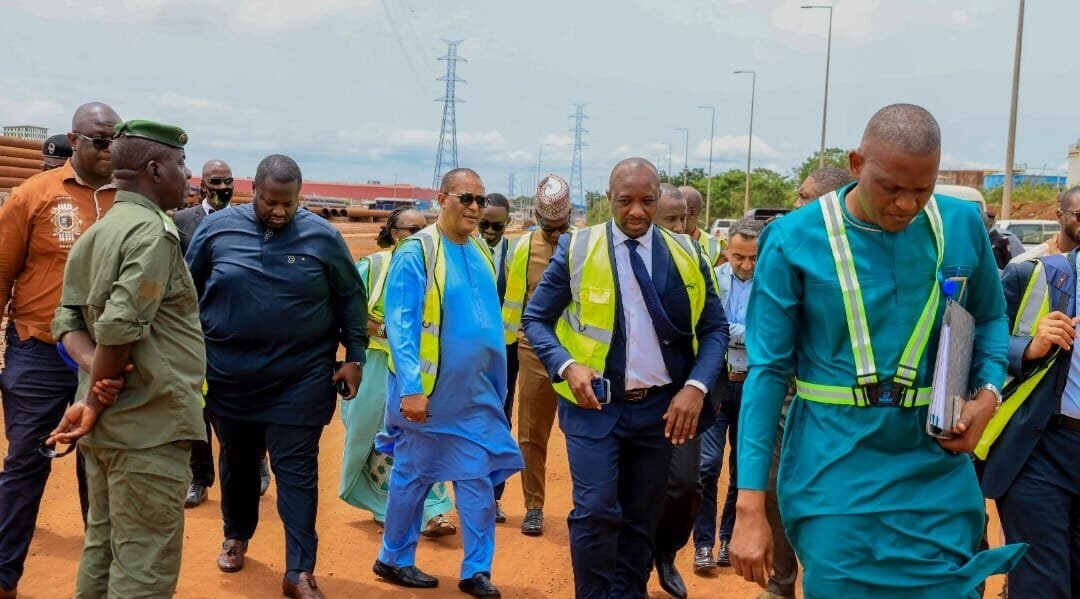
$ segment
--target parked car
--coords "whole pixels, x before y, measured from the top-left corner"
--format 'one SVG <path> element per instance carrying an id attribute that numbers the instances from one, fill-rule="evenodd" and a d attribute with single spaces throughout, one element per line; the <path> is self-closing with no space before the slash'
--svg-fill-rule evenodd
<path id="1" fill-rule="evenodd" d="M 937 184 L 934 190 L 934 195 L 941 195 L 963 200 L 977 203 L 980 208 L 980 214 L 986 213 L 986 205 L 985 200 L 981 192 L 977 189 L 966 186 L 947 184 Z"/>
<path id="2" fill-rule="evenodd" d="M 997 222 L 996 227 L 1004 231 L 1010 232 L 1018 237 L 1025 248 L 1029 249 L 1039 245 L 1053 238 L 1060 230 L 1060 225 L 1057 221 L 1049 220 L 1002 220 Z"/>
<path id="3" fill-rule="evenodd" d="M 710 233 L 715 237 L 723 239 L 727 239 L 728 229 L 737 221 L 730 219 L 715 219 L 710 228 Z"/>

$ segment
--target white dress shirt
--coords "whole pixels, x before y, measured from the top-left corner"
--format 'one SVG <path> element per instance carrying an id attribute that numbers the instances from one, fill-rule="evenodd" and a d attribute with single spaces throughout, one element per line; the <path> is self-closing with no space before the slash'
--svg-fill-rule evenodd
<path id="1" fill-rule="evenodd" d="M 668 385 L 673 381 L 664 361 L 659 340 L 631 265 L 627 235 L 613 223 L 612 228 L 612 237 L 624 323 L 626 365 L 625 376 L 625 391 Z M 637 239 L 639 243 L 636 249 L 651 277 L 653 256 L 654 227 L 650 226 L 646 233 Z M 701 382 L 692 379 L 685 382 L 707 394 L 709 389 Z M 559 371 L 560 377 L 573 360 L 561 365 Z"/>
<path id="2" fill-rule="evenodd" d="M 208 215 L 217 210 L 210 205 L 207 199 L 203 198 L 201 205 L 204 211 L 205 215 Z"/>

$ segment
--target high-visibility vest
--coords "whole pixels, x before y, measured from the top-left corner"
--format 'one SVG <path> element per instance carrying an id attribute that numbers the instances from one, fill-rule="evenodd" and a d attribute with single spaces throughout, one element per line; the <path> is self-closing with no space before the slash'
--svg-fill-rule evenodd
<path id="1" fill-rule="evenodd" d="M 723 241 L 712 235 L 702 232 L 701 236 L 698 238 L 697 242 L 701 247 L 706 258 L 710 268 L 715 268 L 724 250 L 726 245 Z"/>
<path id="2" fill-rule="evenodd" d="M 527 285 L 527 272 L 530 259 L 533 230 L 517 239 L 510 253 L 505 295 L 502 308 L 502 317 L 504 325 L 504 340 L 506 345 L 511 345 L 517 341 L 517 335 L 520 328 Z"/>
<path id="3" fill-rule="evenodd" d="M 381 300 L 384 292 L 386 278 L 392 256 L 392 250 L 385 250 L 370 255 L 361 259 L 358 263 L 367 261 L 368 267 L 367 285 L 368 313 L 370 318 L 380 322 L 384 322 L 384 312 Z M 388 341 L 384 338 L 372 336 L 369 345 L 369 349 L 374 349 L 389 353 Z"/>
<path id="4" fill-rule="evenodd" d="M 1010 420 L 1019 408 L 1024 403 L 1054 365 L 1059 354 L 1055 349 L 1054 354 L 1032 375 L 1020 382 L 1011 376 L 1007 376 L 1003 392 L 1005 400 L 990 420 L 974 451 L 977 458 L 985 460 L 993 443 L 997 440 Z M 1033 268 L 1019 306 L 1012 331 L 1013 336 L 1034 336 L 1040 321 L 1051 312 L 1050 293 L 1044 263 L 1040 260 L 1031 260 Z"/>
<path id="5" fill-rule="evenodd" d="M 615 328 L 617 283 L 613 272 L 607 222 L 598 225 L 570 232 L 567 259 L 570 282 L 571 300 L 556 324 L 556 335 L 575 362 L 604 372 Z M 691 333 L 694 337 L 693 346 L 695 355 L 698 347 L 696 329 L 706 301 L 708 284 L 700 268 L 700 262 L 703 258 L 701 251 L 689 236 L 670 232 L 658 227 L 660 234 L 673 259 L 688 296 L 691 312 Z M 567 383 L 563 381 L 554 385 L 555 390 L 565 399 L 577 403 Z"/>
<path id="6" fill-rule="evenodd" d="M 421 243 L 423 251 L 426 274 L 426 281 L 422 315 L 419 350 L 420 372 L 423 394 L 431 396 L 437 381 L 441 352 L 440 343 L 443 294 L 446 282 L 446 257 L 442 247 L 442 237 L 437 224 L 433 224 L 403 241 L 401 247 L 408 243 Z M 495 276 L 495 269 L 490 251 L 482 241 L 471 235 L 467 238 L 480 252 L 485 257 L 494 282 Z M 390 371 L 396 374 L 392 351 L 388 361 Z"/>
<path id="7" fill-rule="evenodd" d="M 877 368 L 871 343 L 871 335 L 855 266 L 855 260 L 848 240 L 839 196 L 834 191 L 820 199 L 827 234 L 841 289 L 850 341 L 856 367 L 855 386 L 822 385 L 802 380 L 796 380 L 798 395 L 803 399 L 827 404 L 865 406 L 864 397 L 860 391 L 879 382 Z M 929 405 L 931 397 L 930 387 L 916 388 L 917 369 L 927 346 L 942 295 L 939 283 L 935 280 L 920 317 L 901 355 L 893 381 L 912 391 L 910 395 L 901 398 L 898 407 Z M 924 210 L 937 245 L 937 262 L 934 273 L 939 272 L 945 249 L 943 224 L 936 200 L 932 195 Z"/>

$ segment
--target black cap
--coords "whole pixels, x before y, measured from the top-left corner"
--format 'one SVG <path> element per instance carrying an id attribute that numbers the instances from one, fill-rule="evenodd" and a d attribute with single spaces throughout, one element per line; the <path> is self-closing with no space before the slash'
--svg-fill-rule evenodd
<path id="1" fill-rule="evenodd" d="M 71 146 L 66 134 L 58 134 L 49 137 L 44 143 L 42 149 L 42 153 L 44 157 L 66 158 L 70 158 L 73 154 Z"/>

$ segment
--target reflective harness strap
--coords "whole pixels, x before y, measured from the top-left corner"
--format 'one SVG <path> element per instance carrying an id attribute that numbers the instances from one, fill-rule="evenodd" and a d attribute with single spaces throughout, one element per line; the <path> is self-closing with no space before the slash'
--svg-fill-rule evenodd
<path id="1" fill-rule="evenodd" d="M 840 286 L 856 372 L 856 387 L 829 386 L 797 381 L 800 396 L 811 401 L 847 405 L 860 405 L 859 389 L 880 383 L 872 346 L 869 325 L 856 270 L 854 257 L 846 233 L 839 196 L 833 191 L 821 199 L 824 221 Z M 935 279 L 921 314 L 900 358 L 893 380 L 914 393 L 914 397 L 903 397 L 900 405 L 929 405 L 929 388 L 914 388 L 919 364 L 928 344 L 941 296 L 940 287 Z M 935 199 L 932 195 L 924 210 L 935 239 L 937 254 L 935 273 L 939 271 L 944 255 L 943 222 Z"/>
<path id="2" fill-rule="evenodd" d="M 379 252 L 368 256 L 369 267 L 368 272 L 368 283 L 369 287 L 368 291 L 369 303 L 368 301 L 369 312 L 374 314 L 380 318 L 383 316 L 376 308 L 383 294 L 386 278 L 389 270 L 388 266 L 388 255 L 383 252 Z"/>

